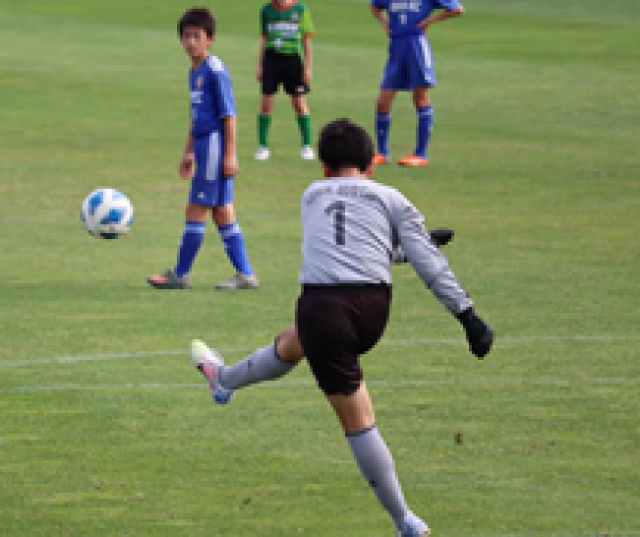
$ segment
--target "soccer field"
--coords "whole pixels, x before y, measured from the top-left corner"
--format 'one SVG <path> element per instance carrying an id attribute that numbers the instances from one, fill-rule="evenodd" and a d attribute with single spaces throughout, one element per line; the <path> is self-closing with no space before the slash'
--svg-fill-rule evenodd
<path id="1" fill-rule="evenodd" d="M 300 160 L 298 127 L 287 97 L 279 94 L 272 129 L 272 160 L 259 164 L 251 158 L 256 147 L 258 12 L 263 0 L 211 3 L 219 34 L 211 51 L 223 59 L 233 75 L 239 114 L 240 173 L 236 182 L 236 209 L 261 286 L 257 292 L 219 293 L 213 287 L 232 273 L 213 225 L 193 271 L 193 290 L 163 293 L 146 285 L 145 276 L 174 266 L 189 185 L 176 175 L 188 125 L 188 61 L 176 37 L 176 22 L 190 2 L 1 0 L 0 9 L 0 536 L 391 536 L 392 523 L 361 476 L 335 418 L 304 363 L 285 379 L 240 392 L 229 407 L 214 407 L 186 352 L 192 337 L 218 347 L 231 364 L 268 342 L 293 320 L 300 260 L 300 196 L 309 183 L 321 177 L 319 164 Z M 626 0 L 486 0 L 466 3 L 466 16 L 431 28 L 439 85 L 434 90 L 435 127 L 428 169 L 378 168 L 376 178 L 400 189 L 424 212 L 429 227 L 454 227 L 457 237 L 445 250 L 453 269 L 497 334 L 495 349 L 482 363 L 468 352 L 462 329 L 429 293 L 408 266 L 395 267 L 393 316 L 383 341 L 362 360 L 380 429 L 390 447 L 408 504 L 432 526 L 434 536 L 577 535 L 640 535 L 640 302 L 640 97 L 640 4 Z M 316 132 L 328 120 L 346 116 L 371 129 L 387 43 L 365 0 L 308 0 L 318 33 L 314 41 L 315 75 L 309 100 Z M 130 196 L 137 214 L 130 236 L 116 241 L 96 240 L 84 233 L 78 215 L 83 198 L 96 187 L 115 187 Z M 396 159 L 414 150 L 415 114 L 408 95 L 397 96 L 390 148 Z"/>

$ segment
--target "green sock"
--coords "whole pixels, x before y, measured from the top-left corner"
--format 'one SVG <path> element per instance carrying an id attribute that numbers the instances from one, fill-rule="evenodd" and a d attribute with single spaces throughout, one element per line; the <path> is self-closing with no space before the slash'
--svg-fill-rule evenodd
<path id="1" fill-rule="evenodd" d="M 269 147 L 268 141 L 269 137 L 269 133 L 271 122 L 271 115 L 258 115 L 258 131 L 259 145 L 262 147 Z"/>
<path id="2" fill-rule="evenodd" d="M 310 146 L 312 142 L 312 127 L 311 114 L 304 116 L 297 116 L 297 120 L 302 138 L 302 142 L 303 146 Z"/>

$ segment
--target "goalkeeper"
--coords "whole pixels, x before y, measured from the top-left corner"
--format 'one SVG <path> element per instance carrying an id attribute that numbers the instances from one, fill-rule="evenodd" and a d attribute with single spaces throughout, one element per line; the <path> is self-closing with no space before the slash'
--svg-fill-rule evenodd
<path id="1" fill-rule="evenodd" d="M 197 340 L 192 343 L 191 352 L 195 364 L 208 380 L 216 403 L 228 403 L 235 389 L 286 375 L 305 355 L 318 384 L 336 413 L 358 466 L 384 508 L 392 518 L 397 534 L 403 536 L 429 535 L 429 526 L 406 505 L 395 470 L 392 456 L 377 427 L 373 405 L 363 378 L 360 356 L 371 350 L 381 338 L 389 317 L 391 301 L 391 252 L 396 234 L 415 272 L 435 296 L 462 324 L 472 352 L 481 359 L 491 350 L 494 332 L 475 312 L 471 301 L 426 230 L 422 214 L 397 190 L 369 179 L 373 172 L 374 143 L 363 128 L 343 118 L 328 124 L 320 134 L 319 155 L 327 181 L 314 181 L 302 197 L 303 260 L 300 278 L 302 291 L 297 303 L 296 324 L 284 331 L 275 343 L 256 352 L 235 366 L 225 367 L 219 355 Z"/>

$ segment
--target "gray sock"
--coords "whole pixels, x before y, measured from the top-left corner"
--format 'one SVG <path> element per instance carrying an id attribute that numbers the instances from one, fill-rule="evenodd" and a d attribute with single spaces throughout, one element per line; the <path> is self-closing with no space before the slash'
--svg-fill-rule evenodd
<path id="1" fill-rule="evenodd" d="M 394 463 L 390 451 L 375 425 L 371 428 L 355 435 L 348 435 L 347 438 L 355 458 L 364 476 L 376 494 L 380 502 L 393 518 L 397 528 L 401 525 L 408 511 L 395 470 Z"/>
<path id="2" fill-rule="evenodd" d="M 291 371 L 297 364 L 297 362 L 290 362 L 282 360 L 277 356 L 275 342 L 269 346 L 259 349 L 234 366 L 223 366 L 219 371 L 219 381 L 222 386 L 229 389 L 239 389 L 260 382 L 279 378 Z"/>

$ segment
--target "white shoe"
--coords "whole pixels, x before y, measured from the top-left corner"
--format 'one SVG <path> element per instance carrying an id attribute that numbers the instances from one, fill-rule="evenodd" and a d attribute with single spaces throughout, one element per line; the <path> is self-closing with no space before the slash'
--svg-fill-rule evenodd
<path id="1" fill-rule="evenodd" d="M 247 276 L 240 273 L 238 273 L 229 279 L 219 284 L 214 287 L 218 290 L 230 290 L 251 289 L 255 289 L 259 288 L 259 281 L 255 275 L 251 276 Z"/>
<path id="2" fill-rule="evenodd" d="M 224 365 L 224 361 L 221 355 L 216 351 L 210 348 L 200 340 L 192 340 L 190 348 L 191 359 L 198 369 L 209 382 L 210 390 L 214 401 L 219 404 L 228 404 L 234 395 L 234 390 L 224 388 L 218 381 L 218 371 Z"/>
<path id="3" fill-rule="evenodd" d="M 301 158 L 304 160 L 315 160 L 315 155 L 314 151 L 312 147 L 308 145 L 302 147 L 301 152 Z"/>
<path id="4" fill-rule="evenodd" d="M 430 536 L 430 530 L 427 524 L 410 511 L 406 516 L 404 521 L 403 521 L 401 529 L 396 528 L 396 536 L 401 537 L 413 537 Z"/>
<path id="5" fill-rule="evenodd" d="M 254 158 L 255 160 L 262 161 L 268 160 L 270 157 L 270 149 L 266 147 L 262 146 L 260 146 L 256 152 Z"/>

